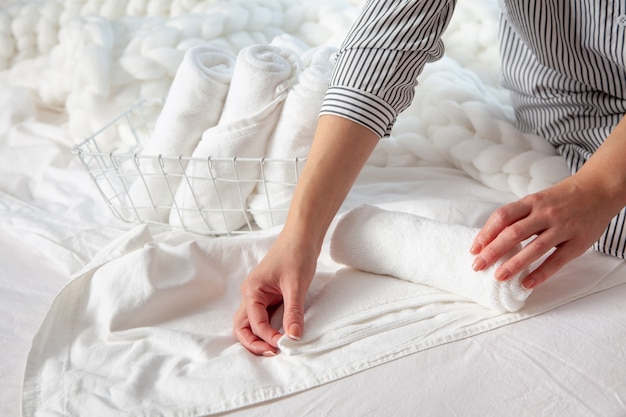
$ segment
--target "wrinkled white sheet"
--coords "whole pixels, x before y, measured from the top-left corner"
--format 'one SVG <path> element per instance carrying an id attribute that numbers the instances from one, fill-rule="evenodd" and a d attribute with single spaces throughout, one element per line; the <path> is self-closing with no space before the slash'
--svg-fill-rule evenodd
<path id="1" fill-rule="evenodd" d="M 622 416 L 626 402 L 626 359 L 624 350 L 626 318 L 621 307 L 626 296 L 626 284 L 583 298 L 538 316 L 399 359 L 308 390 L 301 393 L 226 413 L 230 416 L 291 416 L 296 409 L 301 416 L 337 415 L 413 415 L 417 409 L 426 415 L 446 415 L 470 408 L 475 415 L 507 414 L 513 408 L 520 417 L 551 416 L 564 413 L 570 416 Z M 0 415 L 19 416 L 20 390 L 24 360 L 32 338 L 55 295 L 67 281 L 67 277 L 45 258 L 15 240 L 0 236 L 0 316 L 2 352 L 0 367 L 3 389 L 0 393 Z M 614 273 L 626 274 L 622 267 Z"/>
<path id="2" fill-rule="evenodd" d="M 202 239 L 177 232 L 153 236 L 147 227 L 140 226 L 129 231 L 94 258 L 57 297 L 35 339 L 27 365 L 24 392 L 25 415 L 35 415 L 36 411 L 78 416 L 86 410 L 98 415 L 133 415 L 149 409 L 160 415 L 208 415 L 278 398 L 342 378 L 383 363 L 540 314 L 575 299 L 626 282 L 626 274 L 611 274 L 623 262 L 592 252 L 580 257 L 528 298 L 525 308 L 516 313 L 498 313 L 455 295 L 426 287 L 343 268 L 332 261 L 326 244 L 319 262 L 317 276 L 306 303 L 307 337 L 298 344 L 283 338 L 284 353 L 272 359 L 253 357 L 238 344 L 231 333 L 231 317 L 238 305 L 240 283 L 270 247 L 277 230 L 235 238 Z M 397 187 L 410 195 L 417 195 L 415 188 L 438 181 L 441 190 L 434 197 L 400 202 L 377 203 L 385 207 L 405 207 L 407 211 L 429 213 L 435 217 L 465 223 L 489 214 L 494 205 L 486 199 L 481 202 L 454 199 L 447 191 L 463 186 L 469 195 L 490 194 L 496 202 L 500 194 L 446 169 L 417 169 L 394 170 L 397 176 L 378 180 L 378 186 L 389 191 Z M 354 203 L 361 199 L 355 194 L 349 202 Z"/>

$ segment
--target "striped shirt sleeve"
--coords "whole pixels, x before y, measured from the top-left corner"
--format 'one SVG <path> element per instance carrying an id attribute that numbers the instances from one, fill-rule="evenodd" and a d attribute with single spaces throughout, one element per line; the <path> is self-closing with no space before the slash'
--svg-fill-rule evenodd
<path id="1" fill-rule="evenodd" d="M 320 113 L 342 116 L 365 126 L 381 137 L 388 136 L 399 113 L 408 107 L 413 100 L 417 77 L 427 62 L 435 61 L 443 56 L 444 49 L 441 37 L 450 20 L 457 0 L 369 0 L 347 36 L 339 51 L 335 70 L 330 82 Z"/>

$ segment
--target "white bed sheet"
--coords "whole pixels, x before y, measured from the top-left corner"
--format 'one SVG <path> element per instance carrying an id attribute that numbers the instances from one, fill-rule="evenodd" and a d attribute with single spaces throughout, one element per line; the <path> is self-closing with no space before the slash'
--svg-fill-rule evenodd
<path id="1" fill-rule="evenodd" d="M 2 386 L 0 393 L 0 416 L 19 416 L 21 407 L 21 388 L 23 376 L 24 361 L 31 345 L 32 337 L 38 328 L 42 319 L 53 300 L 56 293 L 64 286 L 68 279 L 68 275 L 48 259 L 27 245 L 7 235 L 6 229 L 0 228 L 0 309 L 0 372 L 0 379 Z"/>
<path id="2" fill-rule="evenodd" d="M 460 414 L 472 409 L 470 415 L 502 414 L 513 408 L 518 416 L 550 416 L 558 411 L 573 416 L 619 416 L 623 414 L 626 402 L 626 363 L 625 359 L 626 315 L 622 300 L 626 293 L 626 285 L 619 285 L 532 318 L 419 352 L 302 392 L 228 413 L 234 415 L 293 415 L 295 409 L 299 415 L 414 415 L 414 410 L 422 410 L 424 415 Z M 1 321 L 4 351 L 2 367 L 7 389 L 3 393 L 3 415 L 18 415 L 22 373 L 30 342 L 56 294 L 69 282 L 68 258 L 60 249 L 65 248 L 68 253 L 81 253 L 85 260 L 117 232 L 100 226 L 92 230 L 84 224 L 70 224 L 62 217 L 50 218 L 31 216 L 31 224 L 23 221 L 29 213 L 41 210 L 4 194 L 3 201 L 12 206 L 3 213 L 15 213 L 16 217 L 2 216 L 4 231 L 0 244 L 2 260 L 1 286 L 3 299 Z M 462 172 L 445 168 L 388 168 L 366 167 L 343 208 L 345 210 L 367 201 L 388 207 L 411 206 L 415 195 L 440 197 L 437 203 L 423 205 L 428 209 L 421 214 L 478 224 L 483 221 L 489 207 L 494 207 L 512 197 L 476 184 Z M 626 275 L 625 264 L 619 263 L 606 279 L 623 279 Z M 462 198 L 479 198 L 471 203 L 440 198 L 446 195 Z M 50 238 L 43 243 L 37 238 L 45 230 Z M 612 259 L 592 253 L 593 259 Z M 473 213 L 467 211 L 468 204 L 477 207 Z M 85 247 L 82 242 L 92 242 L 94 248 Z M 405 182 L 392 180 L 405 177 Z"/>
<path id="3" fill-rule="evenodd" d="M 512 415 L 523 417 L 574 416 L 623 416 L 626 412 L 625 351 L 623 299 L 626 295 L 626 284 L 589 296 L 539 316 L 390 362 L 323 386 L 317 387 L 299 394 L 227 414 L 234 416 L 268 415 L 335 416 L 483 416 Z M 623 267 L 615 273 L 626 273 Z"/>
<path id="4" fill-rule="evenodd" d="M 551 416 L 557 414 L 573 416 L 623 416 L 626 410 L 626 311 L 623 307 L 626 285 L 620 285 L 570 303 L 535 317 L 467 338 L 418 352 L 347 377 L 297 394 L 227 413 L 233 415 L 340 415 L 500 415 L 513 411 L 519 416 Z M 30 342 L 54 297 L 69 280 L 67 273 L 31 247 L 4 233 L 0 240 L 1 265 L 0 286 L 3 301 L 1 309 L 2 351 L 2 415 L 19 416 L 21 377 Z M 608 277 L 623 277 L 626 272 L 625 265 L 621 264 Z"/>

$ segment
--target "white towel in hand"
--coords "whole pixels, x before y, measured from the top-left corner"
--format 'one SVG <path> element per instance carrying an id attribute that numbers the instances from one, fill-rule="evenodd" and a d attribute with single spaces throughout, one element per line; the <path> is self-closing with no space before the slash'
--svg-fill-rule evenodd
<path id="1" fill-rule="evenodd" d="M 261 165 L 256 162 L 238 161 L 234 158 L 260 158 L 265 154 L 268 142 L 280 114 L 280 110 L 290 88 L 297 76 L 299 68 L 297 58 L 290 52 L 273 46 L 260 44 L 241 49 L 237 57 L 230 89 L 226 98 L 223 111 L 217 126 L 205 131 L 192 156 L 204 161 L 191 161 L 186 170 L 188 180 L 183 181 L 177 190 L 175 202 L 178 209 L 170 212 L 170 223 L 196 231 L 219 233 L 238 230 L 250 222 L 246 210 L 248 197 L 257 184 Z M 219 161 L 219 158 L 231 158 L 227 161 Z M 209 164 L 208 157 L 213 158 Z"/>
<path id="2" fill-rule="evenodd" d="M 249 205 L 257 225 L 263 229 L 284 223 L 289 205 L 293 195 L 294 185 L 303 166 L 303 162 L 296 163 L 295 158 L 305 159 L 308 155 L 312 142 L 320 109 L 333 69 L 333 65 L 330 56 L 335 54 L 336 49 L 331 47 L 318 47 L 308 54 L 311 64 L 300 73 L 297 83 L 290 89 L 275 130 L 269 142 L 266 154 L 268 160 L 263 166 L 262 182 L 258 184 L 254 193 L 250 196 Z"/>
<path id="3" fill-rule="evenodd" d="M 160 155 L 172 157 L 190 156 L 198 143 L 204 131 L 216 124 L 220 116 L 233 74 L 236 56 L 228 51 L 209 46 L 199 46 L 188 49 L 176 72 L 163 108 L 157 119 L 154 131 L 140 154 L 152 157 Z M 144 180 L 139 179 L 130 187 L 130 199 L 144 220 L 167 221 L 170 207 L 185 165 L 175 158 L 164 158 L 161 163 L 153 158 L 137 158 Z M 165 177 L 163 172 L 170 174 Z"/>
<path id="4" fill-rule="evenodd" d="M 442 223 L 407 213 L 384 210 L 373 206 L 364 205 L 351 210 L 340 219 L 331 239 L 331 257 L 338 262 L 368 272 L 392 276 L 416 283 L 426 285 L 463 296 L 491 309 L 499 311 L 516 311 L 523 307 L 532 290 L 522 288 L 521 281 L 528 271 L 522 272 L 507 280 L 501 282 L 494 279 L 495 268 L 521 249 L 521 245 L 502 258 L 493 266 L 483 271 L 475 272 L 471 267 L 473 257 L 468 250 L 479 229 Z"/>

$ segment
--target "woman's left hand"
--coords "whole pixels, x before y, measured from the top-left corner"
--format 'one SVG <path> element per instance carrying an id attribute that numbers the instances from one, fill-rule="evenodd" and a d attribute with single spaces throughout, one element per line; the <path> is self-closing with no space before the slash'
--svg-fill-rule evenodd
<path id="1" fill-rule="evenodd" d="M 492 214 L 474 240 L 471 251 L 476 256 L 472 267 L 477 271 L 487 268 L 516 246 L 534 236 L 520 251 L 500 266 L 495 273 L 495 278 L 502 281 L 517 274 L 548 253 L 553 251 L 542 263 L 523 280 L 523 287 L 532 288 L 544 282 L 566 264 L 586 251 L 598 240 L 611 220 L 617 213 L 615 205 L 607 201 L 608 196 L 602 194 L 601 187 L 595 187 L 593 179 L 588 175 L 584 176 L 579 172 L 551 187 L 501 207 Z"/>

